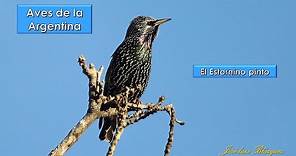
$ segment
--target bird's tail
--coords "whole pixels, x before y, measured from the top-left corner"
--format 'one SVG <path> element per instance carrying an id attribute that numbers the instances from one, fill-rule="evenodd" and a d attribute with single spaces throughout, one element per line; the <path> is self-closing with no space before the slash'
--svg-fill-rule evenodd
<path id="1" fill-rule="evenodd" d="M 113 116 L 113 117 L 100 118 L 99 125 L 99 127 L 100 129 L 103 123 L 103 126 L 100 132 L 99 136 L 100 140 L 104 140 L 110 142 L 113 140 L 114 133 L 116 129 L 117 120 L 116 117 Z"/>

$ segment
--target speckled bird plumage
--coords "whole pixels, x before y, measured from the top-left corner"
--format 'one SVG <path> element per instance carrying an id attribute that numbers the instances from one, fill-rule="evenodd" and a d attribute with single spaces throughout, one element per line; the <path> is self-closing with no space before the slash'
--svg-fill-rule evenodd
<path id="1" fill-rule="evenodd" d="M 152 49 L 152 45 L 157 33 L 160 24 L 164 23 L 171 19 L 162 19 L 156 20 L 151 17 L 143 16 L 139 16 L 134 18 L 129 26 L 125 37 L 123 42 L 119 46 L 113 54 L 110 64 L 105 77 L 104 95 L 109 97 L 109 95 L 113 96 L 125 91 L 126 87 L 133 88 L 135 89 L 135 93 L 129 97 L 129 101 L 132 102 L 140 98 L 144 91 L 148 83 L 149 78 L 151 69 Z M 102 140 L 112 141 L 115 130 L 117 126 L 117 122 L 116 117 L 109 118 L 103 118 L 104 124 L 99 137 Z M 100 121 L 100 128 L 102 123 L 102 118 Z"/>

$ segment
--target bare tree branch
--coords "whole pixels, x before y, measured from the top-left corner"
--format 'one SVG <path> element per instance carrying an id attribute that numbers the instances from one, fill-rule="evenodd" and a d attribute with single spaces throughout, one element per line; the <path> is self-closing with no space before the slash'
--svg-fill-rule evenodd
<path id="1" fill-rule="evenodd" d="M 168 140 L 165 149 L 164 155 L 167 156 L 170 154 L 173 142 L 174 128 L 175 123 L 182 125 L 185 123 L 176 119 L 175 111 L 172 105 L 161 106 L 164 101 L 164 97 L 160 97 L 156 104 L 153 103 L 143 104 L 140 101 L 136 103 L 132 103 L 128 102 L 128 95 L 133 94 L 133 89 L 127 88 L 127 91 L 113 97 L 109 96 L 108 97 L 103 95 L 103 81 L 100 80 L 103 70 L 102 65 L 97 71 L 93 64 L 87 65 L 86 60 L 83 56 L 79 56 L 78 62 L 81 67 L 84 74 L 88 77 L 89 83 L 89 100 L 88 109 L 86 113 L 82 118 L 70 131 L 67 135 L 49 154 L 49 156 L 63 156 L 79 138 L 92 123 L 97 119 L 101 117 L 105 117 L 116 116 L 118 120 L 118 126 L 116 130 L 115 135 L 108 149 L 107 156 L 113 156 L 121 135 L 126 127 L 135 123 L 157 112 L 161 111 L 165 111 L 169 113 L 170 117 L 170 127 Z M 101 106 L 110 102 L 116 102 L 118 108 L 110 108 L 104 111 L 101 111 Z M 134 114 L 128 115 L 129 111 L 134 111 Z"/>

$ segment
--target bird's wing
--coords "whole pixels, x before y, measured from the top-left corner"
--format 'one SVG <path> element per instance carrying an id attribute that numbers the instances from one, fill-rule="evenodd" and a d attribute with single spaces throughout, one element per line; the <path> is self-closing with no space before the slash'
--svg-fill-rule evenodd
<path id="1" fill-rule="evenodd" d="M 125 86 L 132 69 L 129 65 L 130 61 L 129 61 L 128 50 L 133 50 L 128 47 L 130 46 L 130 42 L 128 40 L 124 40 L 119 46 L 113 54 L 112 57 L 111 61 L 106 74 L 104 91 L 105 95 L 115 95 L 120 93 L 125 89 L 124 86 Z"/>

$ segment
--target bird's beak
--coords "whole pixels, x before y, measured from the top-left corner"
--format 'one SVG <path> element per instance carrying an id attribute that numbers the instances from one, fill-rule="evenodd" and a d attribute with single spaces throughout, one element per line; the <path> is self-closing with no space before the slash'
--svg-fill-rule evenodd
<path id="1" fill-rule="evenodd" d="M 171 18 L 161 18 L 163 19 L 159 19 L 155 20 L 155 26 L 157 26 L 167 22 L 171 20 Z"/>

